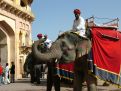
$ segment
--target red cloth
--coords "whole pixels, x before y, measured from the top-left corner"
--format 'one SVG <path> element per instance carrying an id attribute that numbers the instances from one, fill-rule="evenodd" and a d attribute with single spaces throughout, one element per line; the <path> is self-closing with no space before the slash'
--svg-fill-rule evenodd
<path id="1" fill-rule="evenodd" d="M 100 69 L 110 72 L 114 74 L 120 74 L 121 62 L 121 33 L 120 33 L 117 31 L 106 28 L 97 27 L 93 27 L 92 30 L 92 49 L 93 53 L 94 65 Z M 111 37 L 104 37 L 104 35 L 107 35 Z M 119 40 L 114 39 L 118 36 Z M 114 36 L 115 38 L 113 38 Z"/>
<path id="2" fill-rule="evenodd" d="M 1 65 L 0 66 L 0 75 L 2 75 L 3 71 L 3 69 Z"/>
<path id="3" fill-rule="evenodd" d="M 56 67 L 56 68 L 61 69 L 66 71 L 71 72 L 73 73 L 74 67 L 74 62 L 70 62 L 72 63 L 60 64 L 59 63 Z"/>
<path id="4" fill-rule="evenodd" d="M 62 78 L 69 80 L 73 80 L 74 78 L 74 71 L 73 73 L 74 67 L 74 62 L 70 62 L 72 63 L 61 64 L 57 64 L 56 67 L 56 73 L 55 74 Z"/>

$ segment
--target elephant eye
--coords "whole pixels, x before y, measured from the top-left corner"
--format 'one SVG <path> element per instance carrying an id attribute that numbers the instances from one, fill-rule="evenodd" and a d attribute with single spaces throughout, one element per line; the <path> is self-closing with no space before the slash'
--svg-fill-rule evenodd
<path id="1" fill-rule="evenodd" d="M 62 47 L 66 46 L 65 45 L 65 42 L 63 40 L 62 42 Z"/>
<path id="2" fill-rule="evenodd" d="M 66 41 L 63 41 L 62 44 L 62 48 L 65 50 L 67 50 L 69 45 Z"/>

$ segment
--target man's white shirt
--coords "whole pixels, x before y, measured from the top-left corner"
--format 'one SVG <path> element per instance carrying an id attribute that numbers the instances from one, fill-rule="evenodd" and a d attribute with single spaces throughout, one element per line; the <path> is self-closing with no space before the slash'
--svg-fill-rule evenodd
<path id="1" fill-rule="evenodd" d="M 85 22 L 84 18 L 80 16 L 78 20 L 74 20 L 73 26 L 73 30 L 80 31 L 79 35 L 83 36 L 84 34 L 85 36 Z"/>

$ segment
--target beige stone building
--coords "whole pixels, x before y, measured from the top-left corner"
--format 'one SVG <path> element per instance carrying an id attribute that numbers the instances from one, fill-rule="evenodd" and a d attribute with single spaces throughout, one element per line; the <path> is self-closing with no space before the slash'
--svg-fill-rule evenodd
<path id="1" fill-rule="evenodd" d="M 10 67 L 12 65 L 10 65 L 12 61 L 15 63 L 15 78 L 17 79 L 22 78 L 22 74 L 24 74 L 23 69 L 23 65 L 25 61 L 26 55 L 27 54 L 23 53 L 23 50 L 27 49 L 31 46 L 32 42 L 31 33 L 32 29 L 31 26 L 32 22 L 34 19 L 34 15 L 32 13 L 31 9 L 31 5 L 33 0 L 0 0 L 0 56 L 3 66 L 5 66 L 5 63 L 8 62 Z"/>

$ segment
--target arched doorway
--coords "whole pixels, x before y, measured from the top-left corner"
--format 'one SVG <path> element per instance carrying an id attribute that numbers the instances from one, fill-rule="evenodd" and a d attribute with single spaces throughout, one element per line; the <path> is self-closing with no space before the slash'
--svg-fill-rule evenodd
<path id="1" fill-rule="evenodd" d="M 7 38 L 4 32 L 0 29 L 0 57 L 2 61 L 2 64 L 6 65 L 4 64 L 6 63 L 8 58 L 7 51 L 8 51 L 7 44 Z"/>
<path id="2" fill-rule="evenodd" d="M 15 61 L 15 35 L 13 30 L 8 23 L 4 21 L 0 21 L 0 55 L 1 61 L 4 67 L 5 63 L 9 62 L 7 63 L 11 64 L 9 63 L 13 61 L 14 63 Z"/>

